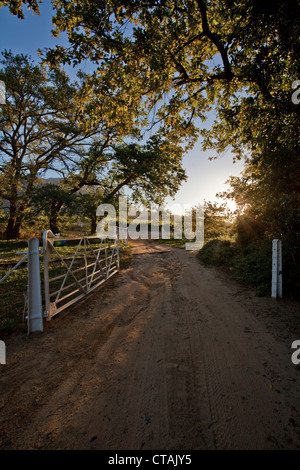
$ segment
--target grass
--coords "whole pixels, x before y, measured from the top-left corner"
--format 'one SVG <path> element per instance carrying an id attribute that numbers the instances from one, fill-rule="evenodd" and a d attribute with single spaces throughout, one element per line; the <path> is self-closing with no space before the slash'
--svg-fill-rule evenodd
<path id="1" fill-rule="evenodd" d="M 0 331 L 1 333 L 15 330 L 17 328 L 25 329 L 26 327 L 24 320 L 25 300 L 25 296 L 27 289 L 27 284 L 28 274 L 27 263 L 25 262 L 18 268 L 4 281 L 0 285 Z M 21 251 L 27 251 L 27 242 L 23 241 L 0 241 L 0 278 L 2 278 L 17 262 L 21 260 L 24 255 L 17 255 L 16 252 Z"/>
<path id="2" fill-rule="evenodd" d="M 119 255 L 120 269 L 125 269 L 130 266 L 130 265 L 132 261 L 132 255 L 131 248 L 130 244 L 126 245 L 121 246 L 121 248 L 119 252 Z"/>
<path id="3" fill-rule="evenodd" d="M 0 284 L 0 333 L 9 333 L 16 330 L 27 331 L 27 326 L 25 320 L 26 311 L 27 309 L 25 300 L 27 292 L 28 274 L 27 262 L 25 261 L 21 266 L 11 273 L 9 277 Z M 21 251 L 27 251 L 28 245 L 26 241 L 0 241 L 0 280 L 25 254 L 17 255 L 16 252 Z M 69 266 L 79 241 L 69 242 L 68 245 L 55 243 L 55 247 L 57 251 L 62 257 L 67 258 L 67 263 Z M 132 259 L 130 245 L 126 246 L 120 245 L 119 257 L 121 270 L 128 267 Z M 49 264 L 49 277 L 52 278 L 66 273 L 66 268 L 60 260 Z M 79 257 L 75 259 L 72 269 L 77 269 L 84 266 L 83 250 L 81 246 L 78 251 Z M 42 302 L 44 306 L 44 271 L 43 258 L 41 254 L 40 258 L 41 274 Z M 60 288 L 63 279 L 51 282 L 51 290 L 52 292 Z M 99 239 L 92 239 L 90 242 L 96 253 L 96 246 L 99 247 Z M 76 274 L 77 279 L 82 279 L 85 275 L 85 268 Z M 73 283 L 74 279 L 69 275 L 66 280 L 65 287 Z M 92 263 L 95 258 L 91 250 L 88 259 L 88 263 Z M 107 255 L 111 254 L 111 250 L 107 248 Z M 56 254 L 54 258 L 59 258 Z M 64 292 L 68 294 L 68 289 Z"/>
<path id="4" fill-rule="evenodd" d="M 168 239 L 163 239 L 159 238 L 161 239 L 155 239 L 157 242 L 165 245 L 180 248 L 185 249 L 185 247 L 186 243 L 191 241 L 184 238 L 180 239 L 176 239 L 172 238 Z"/>

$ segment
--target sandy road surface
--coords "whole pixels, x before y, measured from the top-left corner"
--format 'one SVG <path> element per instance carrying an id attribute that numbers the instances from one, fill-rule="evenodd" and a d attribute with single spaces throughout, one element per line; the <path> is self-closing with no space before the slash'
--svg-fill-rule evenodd
<path id="1" fill-rule="evenodd" d="M 200 265 L 193 253 L 148 242 L 133 243 L 133 264 L 111 280 L 107 289 L 92 293 L 85 301 L 60 314 L 47 324 L 43 334 L 11 336 L 7 341 L 7 365 L 0 366 L 0 449 L 144 449 L 167 450 L 216 449 L 300 449 L 299 405 L 300 371 L 291 361 L 291 341 L 297 337 L 290 338 L 272 319 L 278 307 L 272 300 L 255 298 L 223 274 Z"/>

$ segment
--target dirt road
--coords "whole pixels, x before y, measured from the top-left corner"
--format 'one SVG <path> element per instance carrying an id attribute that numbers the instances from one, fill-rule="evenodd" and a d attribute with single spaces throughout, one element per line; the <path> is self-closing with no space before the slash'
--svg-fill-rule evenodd
<path id="1" fill-rule="evenodd" d="M 148 242 L 135 242 L 133 246 L 133 264 L 109 281 L 108 288 L 93 293 L 78 305 L 60 314 L 47 324 L 44 333 L 30 336 L 18 334 L 7 339 L 7 365 L 0 366 L 0 419 L 0 449 L 146 449 L 163 450 L 222 449 L 300 449 L 299 407 L 300 371 L 291 361 L 291 342 L 298 338 L 274 318 L 285 311 L 287 321 L 296 317 L 298 305 L 257 298 L 221 272 L 201 266 L 193 253 Z"/>

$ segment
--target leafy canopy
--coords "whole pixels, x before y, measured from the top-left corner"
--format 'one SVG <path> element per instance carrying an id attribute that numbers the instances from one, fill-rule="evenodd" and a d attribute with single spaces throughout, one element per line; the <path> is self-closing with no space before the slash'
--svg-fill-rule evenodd
<path id="1" fill-rule="evenodd" d="M 9 10 L 12 14 L 12 15 L 16 16 L 21 19 L 24 19 L 24 14 L 22 8 L 24 5 L 28 5 L 28 9 L 32 9 L 33 13 L 39 14 L 39 3 L 41 3 L 41 1 L 35 0 L 1 0 L 0 3 L 0 8 L 3 6 L 8 6 Z"/>
<path id="2" fill-rule="evenodd" d="M 217 140 L 216 149 L 221 151 L 229 144 L 239 159 L 242 145 L 250 143 L 244 127 L 230 139 L 228 114 L 255 112 L 274 110 L 284 104 L 290 114 L 300 116 L 290 100 L 292 81 L 297 78 L 300 29 L 300 8 L 297 0 L 269 1 L 199 0 L 124 1 L 117 0 L 103 1 L 99 0 L 83 1 L 55 0 L 54 5 L 57 10 L 54 20 L 55 34 L 66 31 L 70 42 L 70 48 L 59 47 L 47 53 L 47 59 L 54 64 L 57 60 L 75 65 L 86 59 L 91 60 L 97 70 L 91 78 L 90 86 L 96 96 L 104 91 L 110 94 L 113 106 L 122 112 L 124 106 L 133 111 L 136 116 L 143 116 L 151 126 L 158 126 L 162 134 L 188 140 L 190 145 L 194 144 L 197 134 L 195 123 L 205 119 L 213 104 L 217 106 L 218 124 L 210 131 L 204 131 L 205 145 Z M 244 103 L 245 96 L 253 100 Z M 234 124 L 239 128 L 237 118 Z"/>

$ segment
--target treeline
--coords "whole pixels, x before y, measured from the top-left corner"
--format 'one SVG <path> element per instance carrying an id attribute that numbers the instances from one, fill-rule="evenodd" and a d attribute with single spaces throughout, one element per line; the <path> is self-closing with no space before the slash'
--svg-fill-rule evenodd
<path id="1" fill-rule="evenodd" d="M 72 82 L 65 72 L 57 68 L 51 70 L 40 64 L 35 64 L 27 55 L 14 55 L 10 52 L 3 52 L 1 61 L 0 78 L 6 85 L 6 102 L 2 107 L 0 118 L 0 197 L 2 201 L 1 221 L 5 239 L 19 238 L 22 228 L 38 230 L 43 226 L 57 233 L 60 229 L 59 221 L 63 216 L 62 223 L 68 223 L 68 217 L 84 218 L 90 222 L 90 232 L 94 234 L 96 227 L 96 210 L 99 204 L 113 201 L 125 187 L 129 189 L 132 200 L 160 203 L 168 195 L 173 196 L 186 176 L 181 164 L 183 149 L 166 137 L 154 135 L 141 145 L 137 142 L 141 129 L 128 121 L 125 115 L 112 120 L 110 115 L 111 109 L 105 112 L 108 103 L 102 100 L 103 111 L 95 117 L 87 104 L 81 105 L 86 83 L 85 77 L 79 73 L 80 82 Z M 43 180 L 49 173 L 61 177 L 57 184 L 48 183 Z"/>
<path id="2" fill-rule="evenodd" d="M 283 294 L 284 298 L 300 299 L 300 253 L 299 230 L 300 223 L 299 212 L 299 206 L 292 208 L 294 212 L 293 218 L 294 222 L 298 219 L 298 232 L 289 236 L 289 230 L 280 231 L 280 225 L 274 222 L 269 224 L 268 211 L 265 217 L 255 215 L 255 207 L 253 203 L 246 206 L 242 212 L 239 207 L 234 213 L 227 212 L 225 204 L 205 203 L 205 224 L 204 228 L 205 238 L 205 244 L 198 254 L 199 260 L 206 265 L 210 266 L 225 267 L 230 270 L 234 277 L 243 284 L 254 288 L 258 296 L 269 296 L 271 292 L 272 266 L 272 240 L 279 237 L 282 241 L 283 281 Z M 234 199 L 234 192 L 228 191 L 227 196 Z M 236 196 L 236 202 L 241 194 L 239 191 Z M 289 218 L 292 214 L 286 214 Z M 264 210 L 270 209 L 266 206 Z"/>
<path id="3" fill-rule="evenodd" d="M 24 207 L 28 207 L 37 178 L 47 166 L 61 170 L 69 193 L 94 182 L 106 181 L 104 186 L 98 185 L 107 197 L 115 195 L 121 186 L 129 185 L 136 196 L 146 203 L 157 195 L 175 194 L 185 177 L 181 162 L 183 150 L 191 148 L 199 138 L 203 149 L 210 152 L 212 159 L 229 151 L 233 157 L 246 159 L 244 175 L 230 179 L 230 189 L 223 197 L 233 199 L 237 203 L 238 215 L 232 225 L 232 240 L 206 243 L 205 251 L 213 246 L 220 251 L 222 246 L 230 259 L 235 260 L 234 269 L 244 276 L 261 279 L 260 286 L 265 285 L 265 273 L 270 272 L 271 239 L 282 239 L 284 258 L 284 295 L 299 293 L 300 200 L 300 174 L 299 143 L 300 103 L 299 94 L 300 6 L 297 0 L 252 1 L 218 0 L 163 0 L 139 2 L 112 0 L 106 2 L 73 0 L 56 0 L 53 20 L 54 34 L 66 33 L 69 43 L 64 47 L 58 46 L 43 53 L 43 63 L 49 67 L 49 75 L 39 68 L 26 97 L 21 98 L 28 81 L 20 79 L 19 91 L 11 96 L 15 105 L 2 106 L 1 125 L 2 187 L 6 188 L 1 196 L 10 201 L 12 214 L 5 234 L 14 236 L 21 220 Z M 80 75 L 76 92 L 60 68 L 67 64 L 79 65 L 83 61 L 89 61 L 95 71 Z M 118 154 L 119 139 L 142 136 L 145 127 L 156 135 L 146 147 L 134 145 L 137 155 L 128 154 L 126 144 Z M 8 75 L 13 58 L 5 55 L 6 67 L 0 76 L 10 86 L 21 77 L 17 67 Z M 9 7 L 12 13 L 22 17 L 22 2 L 1 2 Z M 213 108 L 216 112 L 216 119 L 209 129 L 201 126 Z M 20 113 L 30 102 L 32 107 L 30 121 L 19 120 Z M 30 129 L 37 129 L 42 141 L 27 135 Z M 82 132 L 94 141 L 85 148 Z M 38 2 L 30 0 L 26 4 L 38 12 Z M 36 115 L 36 103 L 43 103 L 43 113 Z M 31 97 L 37 88 L 38 92 L 32 102 Z M 150 150 L 152 158 L 143 158 Z M 20 189 L 25 198 L 19 199 Z"/>

